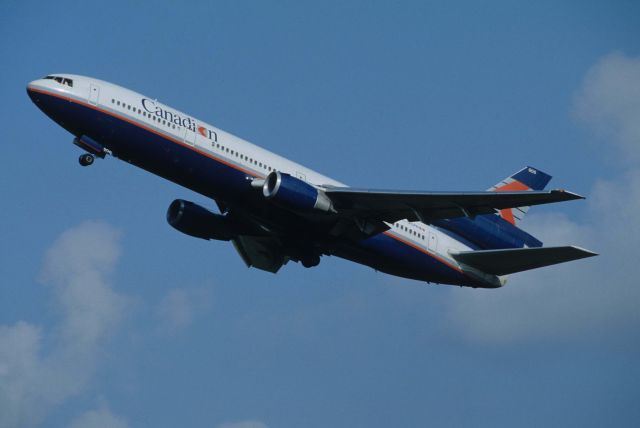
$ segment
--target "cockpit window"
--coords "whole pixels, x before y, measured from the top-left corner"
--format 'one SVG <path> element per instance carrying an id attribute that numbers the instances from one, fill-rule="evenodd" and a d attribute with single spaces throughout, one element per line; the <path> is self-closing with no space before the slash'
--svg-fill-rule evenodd
<path id="1" fill-rule="evenodd" d="M 58 76 L 49 75 L 43 78 L 45 79 L 49 79 L 54 80 L 59 83 L 70 87 L 73 87 L 73 80 L 71 79 Z"/>

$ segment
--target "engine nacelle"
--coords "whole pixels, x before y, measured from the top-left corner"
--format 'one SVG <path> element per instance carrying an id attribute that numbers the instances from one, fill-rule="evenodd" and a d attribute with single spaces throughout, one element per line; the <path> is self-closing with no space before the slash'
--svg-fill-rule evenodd
<path id="1" fill-rule="evenodd" d="M 296 211 L 309 211 L 316 210 L 326 212 L 334 212 L 331 200 L 324 192 L 299 179 L 288 174 L 277 171 L 272 171 L 266 178 L 263 187 L 263 195 L 268 199 L 272 200 L 285 208 Z"/>
<path id="2" fill-rule="evenodd" d="M 170 225 L 181 232 L 191 236 L 207 240 L 211 239 L 228 241 L 234 237 L 233 229 L 225 216 L 214 213 L 192 202 L 179 199 L 172 201 L 167 211 L 167 220 Z"/>

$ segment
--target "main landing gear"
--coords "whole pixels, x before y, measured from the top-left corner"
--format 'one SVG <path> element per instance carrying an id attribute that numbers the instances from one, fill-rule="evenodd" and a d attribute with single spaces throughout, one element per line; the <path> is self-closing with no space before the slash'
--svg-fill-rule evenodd
<path id="1" fill-rule="evenodd" d="M 300 260 L 302 264 L 305 268 L 309 268 L 317 266 L 320 262 L 320 256 L 316 254 L 308 254 L 301 258 Z"/>
<path id="2" fill-rule="evenodd" d="M 80 165 L 83 166 L 89 166 L 93 163 L 95 159 L 94 155 L 87 153 L 80 155 L 79 160 Z"/>

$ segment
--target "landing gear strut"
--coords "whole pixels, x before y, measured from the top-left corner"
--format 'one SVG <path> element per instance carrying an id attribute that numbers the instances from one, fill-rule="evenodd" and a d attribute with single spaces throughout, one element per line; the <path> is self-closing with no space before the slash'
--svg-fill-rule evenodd
<path id="1" fill-rule="evenodd" d="M 80 155 L 79 160 L 80 165 L 84 166 L 88 166 L 92 164 L 93 163 L 95 159 L 94 155 L 87 153 Z"/>
<path id="2" fill-rule="evenodd" d="M 83 135 L 79 137 L 76 137 L 73 141 L 74 144 L 83 149 L 86 153 L 82 154 L 79 158 L 79 163 L 83 166 L 87 166 L 92 165 L 94 161 L 96 156 L 102 159 L 108 154 L 112 154 L 106 147 L 94 140 L 88 136 Z"/>

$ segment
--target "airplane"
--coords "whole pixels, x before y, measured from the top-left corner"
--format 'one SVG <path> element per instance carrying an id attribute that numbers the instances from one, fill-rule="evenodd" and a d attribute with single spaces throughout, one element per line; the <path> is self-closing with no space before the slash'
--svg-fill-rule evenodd
<path id="1" fill-rule="evenodd" d="M 27 84 L 27 94 L 38 108 L 74 136 L 73 143 L 83 150 L 78 163 L 89 167 L 95 159 L 111 155 L 194 191 L 214 201 L 219 213 L 189 201 L 176 199 L 168 207 L 167 222 L 184 234 L 207 240 L 230 241 L 247 266 L 274 273 L 289 261 L 300 262 L 305 268 L 318 265 L 322 256 L 337 256 L 391 275 L 427 282 L 479 288 L 498 288 L 504 286 L 509 274 L 598 255 L 588 250 L 574 246 L 545 246 L 518 226 L 531 206 L 585 198 L 565 190 L 544 190 L 551 176 L 534 167 L 527 166 L 485 191 L 462 192 L 387 190 L 353 188 L 250 143 L 154 99 L 105 81 L 73 74 L 51 74 Z"/>

